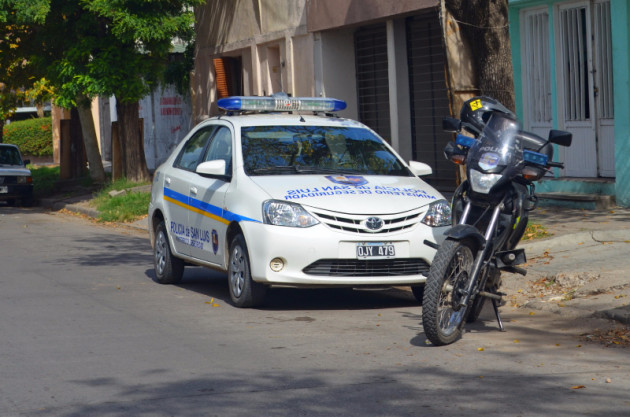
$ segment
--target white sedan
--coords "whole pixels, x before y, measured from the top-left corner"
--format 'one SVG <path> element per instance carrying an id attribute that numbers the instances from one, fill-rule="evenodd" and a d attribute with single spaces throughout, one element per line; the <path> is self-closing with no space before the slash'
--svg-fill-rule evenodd
<path id="1" fill-rule="evenodd" d="M 443 239 L 443 233 L 451 223 L 450 205 L 440 194 L 418 177 L 432 173 L 430 166 L 417 162 L 405 163 L 388 144 L 369 128 L 358 122 L 337 117 L 330 113 L 346 108 L 344 101 L 318 98 L 291 98 L 285 97 L 231 97 L 218 101 L 227 114 L 206 119 L 194 128 L 155 172 L 149 209 L 150 238 L 153 247 L 156 279 L 159 283 L 177 283 L 181 281 L 186 263 L 227 271 L 231 299 L 237 307 L 260 306 L 269 286 L 318 287 L 348 287 L 410 285 L 420 301 L 425 280 L 437 246 Z"/>

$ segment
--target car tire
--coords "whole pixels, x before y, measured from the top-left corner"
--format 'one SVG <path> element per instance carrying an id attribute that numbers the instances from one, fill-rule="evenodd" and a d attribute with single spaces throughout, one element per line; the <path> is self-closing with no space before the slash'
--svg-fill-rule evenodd
<path id="1" fill-rule="evenodd" d="M 249 256 L 245 240 L 242 234 L 238 234 L 233 239 L 230 245 L 228 272 L 228 283 L 230 296 L 234 305 L 243 308 L 255 307 L 262 304 L 266 294 L 267 287 L 252 280 L 251 275 Z"/>
<path id="2" fill-rule="evenodd" d="M 182 281 L 184 269 L 184 261 L 173 256 L 166 231 L 166 227 L 163 221 L 158 224 L 155 230 L 154 239 L 154 267 L 157 282 L 161 284 L 176 284 Z"/>

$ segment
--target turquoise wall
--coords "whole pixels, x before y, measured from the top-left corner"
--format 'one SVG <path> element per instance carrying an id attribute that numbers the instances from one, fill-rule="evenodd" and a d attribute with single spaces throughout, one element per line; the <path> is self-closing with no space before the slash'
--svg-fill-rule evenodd
<path id="1" fill-rule="evenodd" d="M 616 182 L 616 195 L 617 205 L 630 207 L 630 164 L 626 159 L 630 154 L 630 85 L 629 81 L 630 59 L 629 26 L 630 28 L 630 7 L 627 0 L 611 0 L 612 51 L 613 55 L 614 100 L 615 116 L 615 160 Z"/>

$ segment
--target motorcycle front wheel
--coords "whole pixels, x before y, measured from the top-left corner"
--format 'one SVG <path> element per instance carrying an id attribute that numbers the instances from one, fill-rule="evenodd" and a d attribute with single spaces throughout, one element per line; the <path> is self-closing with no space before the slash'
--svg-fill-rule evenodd
<path id="1" fill-rule="evenodd" d="M 457 340 L 461 335 L 468 309 L 459 305 L 462 296 L 469 280 L 474 260 L 475 247 L 472 242 L 465 240 L 459 241 L 447 238 L 440 247 L 435 256 L 426 281 L 423 300 L 422 315 L 423 328 L 426 336 L 434 345 L 439 346 L 450 344 Z"/>

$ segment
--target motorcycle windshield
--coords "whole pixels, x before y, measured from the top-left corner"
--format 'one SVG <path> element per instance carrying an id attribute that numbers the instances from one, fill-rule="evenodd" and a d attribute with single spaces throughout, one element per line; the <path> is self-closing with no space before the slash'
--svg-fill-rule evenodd
<path id="1" fill-rule="evenodd" d="M 479 137 L 479 140 L 473 145 L 469 151 L 467 164 L 472 168 L 487 173 L 498 173 L 503 171 L 506 167 L 517 164 L 523 157 L 523 153 L 518 136 L 520 128 L 519 122 L 500 113 L 494 113 L 488 121 Z"/>

